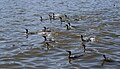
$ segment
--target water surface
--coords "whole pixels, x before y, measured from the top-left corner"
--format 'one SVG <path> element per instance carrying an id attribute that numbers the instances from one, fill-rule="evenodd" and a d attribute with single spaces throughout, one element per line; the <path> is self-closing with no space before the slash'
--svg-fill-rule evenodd
<path id="1" fill-rule="evenodd" d="M 68 69 L 72 68 L 81 69 L 79 68 L 88 69 L 97 69 L 101 68 L 108 69 L 106 68 L 115 69 L 119 69 L 120 65 L 120 47 L 119 49 L 120 43 L 120 1 L 118 0 L 66 0 L 0 0 L 0 68 L 7 68 L 5 69 L 14 68 L 31 68 L 38 69 L 36 68 L 45 69 Z M 57 43 L 50 43 L 49 49 L 46 48 L 46 45 L 42 36 L 41 33 L 29 35 L 27 39 L 25 33 L 25 31 L 26 27 L 31 32 L 40 32 L 43 28 L 44 26 L 48 27 L 54 30 L 52 37 L 53 37 L 56 42 Z M 84 35 L 86 37 L 95 37 L 96 41 L 95 41 L 91 43 L 87 43 L 85 44 L 87 49 L 86 54 L 85 56 L 80 58 L 80 59 L 73 60 L 69 63 L 67 50 L 71 50 L 74 55 L 83 54 L 83 46 L 81 45 L 80 34 Z M 60 20 L 54 20 L 50 21 L 47 15 L 52 13 L 64 15 L 65 14 L 69 17 L 71 25 L 75 26 L 75 28 L 71 30 L 66 30 L 65 26 L 68 22 L 64 22 L 61 24 Z M 102 60 L 104 59 L 101 54 L 106 54 L 108 58 L 109 57 L 116 61 L 108 63 L 110 62 L 104 63 L 102 66 Z M 41 23 L 40 19 L 40 16 L 42 16 L 44 20 Z"/>

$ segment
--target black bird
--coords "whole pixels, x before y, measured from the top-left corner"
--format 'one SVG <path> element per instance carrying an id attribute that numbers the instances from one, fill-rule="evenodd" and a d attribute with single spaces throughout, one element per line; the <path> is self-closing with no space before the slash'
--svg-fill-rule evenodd
<path id="1" fill-rule="evenodd" d="M 51 22 L 52 19 L 52 15 L 49 14 L 49 18 Z"/>
<path id="2" fill-rule="evenodd" d="M 72 23 L 68 22 L 68 26 L 72 29 L 78 28 L 75 26 L 71 26 L 71 24 Z"/>
<path id="3" fill-rule="evenodd" d="M 27 30 L 26 28 L 25 31 L 26 35 L 33 34 L 37 34 L 37 32 L 29 32 L 28 28 Z"/>
<path id="4" fill-rule="evenodd" d="M 65 13 L 64 15 L 65 19 L 69 19 L 67 15 Z"/>
<path id="5" fill-rule="evenodd" d="M 84 42 L 89 42 L 89 39 L 87 39 L 85 40 L 82 34 L 81 36 L 81 40 Z"/>
<path id="6" fill-rule="evenodd" d="M 52 19 L 55 20 L 55 13 L 53 13 Z"/>
<path id="7" fill-rule="evenodd" d="M 81 57 L 82 56 L 83 56 L 83 54 L 81 55 L 76 56 L 78 55 L 70 56 L 72 55 L 71 51 L 66 51 L 69 53 L 68 56 L 69 59 L 76 59 Z"/>
<path id="8" fill-rule="evenodd" d="M 24 29 L 27 31 L 24 33 L 28 34 L 29 30 L 28 32 L 28 29 Z"/>
<path id="9" fill-rule="evenodd" d="M 40 20 L 42 23 L 43 19 L 42 16 L 40 16 Z"/>
<path id="10" fill-rule="evenodd" d="M 71 25 L 68 21 L 68 25 L 71 26 Z"/>
<path id="11" fill-rule="evenodd" d="M 112 62 L 115 61 L 110 58 L 106 57 L 106 55 L 103 55 L 104 59 L 103 61 L 110 62 Z"/>
<path id="12" fill-rule="evenodd" d="M 87 42 L 91 41 L 90 38 L 86 39 L 84 39 L 83 35 L 81 35 L 81 39 L 83 42 Z"/>
<path id="13" fill-rule="evenodd" d="M 67 24 L 66 25 L 66 29 L 69 30 L 75 29 L 73 26 L 72 27 L 70 23 L 69 23 Z"/>
<path id="14" fill-rule="evenodd" d="M 47 27 L 43 27 L 43 28 L 42 32 L 46 32 Z"/>
<path id="15" fill-rule="evenodd" d="M 51 30 L 49 28 L 45 27 L 44 26 L 42 32 L 51 32 Z"/>
<path id="16" fill-rule="evenodd" d="M 82 42 L 91 42 L 95 41 L 95 38 L 94 37 L 86 38 L 85 40 L 82 34 L 81 37 Z"/>
<path id="17" fill-rule="evenodd" d="M 48 38 L 47 40 L 47 36 L 43 35 L 44 41 L 45 42 L 55 42 L 55 40 L 51 38 Z"/>
<path id="18" fill-rule="evenodd" d="M 106 62 L 116 62 L 110 58 L 106 57 L 106 55 L 103 55 L 104 59 L 102 61 L 104 62 L 101 63 L 102 67 L 105 63 Z"/>
<path id="19" fill-rule="evenodd" d="M 59 17 L 61 23 L 61 25 L 63 21 L 62 17 Z"/>
<path id="20" fill-rule="evenodd" d="M 47 41 L 46 35 L 45 37 L 43 34 L 44 41 Z"/>
<path id="21" fill-rule="evenodd" d="M 69 25 L 67 23 L 66 25 L 66 29 L 69 30 L 71 29 Z"/>

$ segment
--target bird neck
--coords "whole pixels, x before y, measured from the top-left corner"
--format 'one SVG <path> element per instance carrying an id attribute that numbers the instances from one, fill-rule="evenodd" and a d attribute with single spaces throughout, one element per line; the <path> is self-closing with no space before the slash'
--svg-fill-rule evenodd
<path id="1" fill-rule="evenodd" d="M 40 21 L 42 21 L 43 20 L 41 15 L 40 17 Z"/>
<path id="2" fill-rule="evenodd" d="M 28 29 L 26 29 L 26 34 L 28 34 Z"/>
<path id="3" fill-rule="evenodd" d="M 52 20 L 52 16 L 50 15 L 49 14 L 49 19 Z"/>
<path id="4" fill-rule="evenodd" d="M 62 23 L 62 17 L 59 17 L 59 18 Z"/>
<path id="5" fill-rule="evenodd" d="M 44 41 L 48 41 L 47 40 L 46 36 L 42 36 L 44 37 Z"/>
<path id="6" fill-rule="evenodd" d="M 55 18 L 55 14 L 53 12 L 53 21 Z"/>
<path id="7" fill-rule="evenodd" d="M 68 23 L 69 26 L 72 26 L 70 25 L 72 24 Z"/>
<path id="8" fill-rule="evenodd" d="M 46 29 L 48 28 L 44 27 L 43 32 L 46 32 Z"/>
<path id="9" fill-rule="evenodd" d="M 67 18 L 68 18 L 66 14 L 64 15 L 66 19 Z"/>
<path id="10" fill-rule="evenodd" d="M 107 57 L 104 55 L 103 54 L 104 60 L 107 60 Z"/>
<path id="11" fill-rule="evenodd" d="M 84 41 L 86 40 L 83 39 L 83 35 L 81 35 L 81 40 Z"/>
<path id="12" fill-rule="evenodd" d="M 67 24 L 66 26 L 67 30 L 70 30 L 70 28 Z"/>
<path id="13" fill-rule="evenodd" d="M 72 57 L 71 56 L 71 53 L 69 53 L 68 58 Z"/>

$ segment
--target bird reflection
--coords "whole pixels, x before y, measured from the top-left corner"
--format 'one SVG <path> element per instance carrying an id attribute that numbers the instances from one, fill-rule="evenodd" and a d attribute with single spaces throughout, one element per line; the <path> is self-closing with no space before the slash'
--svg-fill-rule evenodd
<path id="1" fill-rule="evenodd" d="M 45 41 L 44 46 L 46 46 L 47 50 L 51 49 L 50 48 L 50 45 L 47 41 L 46 43 Z"/>

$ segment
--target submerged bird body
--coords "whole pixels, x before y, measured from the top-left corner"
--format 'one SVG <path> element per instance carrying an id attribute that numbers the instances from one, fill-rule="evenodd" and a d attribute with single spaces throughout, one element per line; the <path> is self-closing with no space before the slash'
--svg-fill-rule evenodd
<path id="1" fill-rule="evenodd" d="M 55 40 L 51 38 L 47 38 L 47 37 L 43 35 L 44 41 L 45 42 L 55 42 Z"/>
<path id="2" fill-rule="evenodd" d="M 43 27 L 42 34 L 44 36 L 50 37 L 52 34 L 52 33 L 51 29 L 47 28 L 48 27 Z"/>
<path id="3" fill-rule="evenodd" d="M 29 33 L 28 29 L 24 29 L 27 31 L 24 33 L 28 34 Z"/>
<path id="4" fill-rule="evenodd" d="M 109 62 L 113 62 L 115 61 L 110 58 L 106 57 L 106 55 L 103 55 L 104 59 L 103 61 Z"/>
<path id="5" fill-rule="evenodd" d="M 76 29 L 72 26 L 71 25 L 69 22 L 67 25 L 66 23 L 66 28 L 67 30 L 71 30 Z"/>
<path id="6" fill-rule="evenodd" d="M 25 28 L 26 32 L 25 31 L 26 35 L 31 35 L 29 34 L 33 35 L 31 34 L 37 34 L 37 32 L 30 32 L 28 31 L 30 30 L 26 29 Z"/>
<path id="7" fill-rule="evenodd" d="M 72 55 L 71 51 L 66 51 L 69 53 L 68 58 L 71 59 L 76 59 L 81 57 L 82 56 L 84 55 L 82 54 L 83 55 L 78 55 L 70 56 Z"/>
<path id="8" fill-rule="evenodd" d="M 49 14 L 49 18 L 51 22 L 52 18 L 53 20 L 52 15 Z"/>
<path id="9" fill-rule="evenodd" d="M 91 40 L 87 39 L 84 39 L 83 35 L 81 35 L 81 40 L 84 42 L 89 42 Z"/>
<path id="10" fill-rule="evenodd" d="M 84 42 L 94 42 L 95 40 L 96 39 L 92 37 L 90 38 L 84 38 L 82 34 L 81 36 L 81 41 Z"/>
<path id="11" fill-rule="evenodd" d="M 61 14 L 57 14 L 53 13 L 52 16 L 53 19 L 59 19 L 61 16 L 62 19 L 66 19 L 67 17 L 67 15 Z"/>
<path id="12" fill-rule="evenodd" d="M 43 19 L 42 16 L 40 16 L 40 20 L 42 23 Z"/>
<path id="13" fill-rule="evenodd" d="M 66 29 L 69 30 L 72 28 L 70 26 L 66 24 Z"/>
<path id="14" fill-rule="evenodd" d="M 46 27 L 42 27 L 45 28 L 41 31 L 44 32 L 50 32 L 52 31 L 48 28 Z"/>

